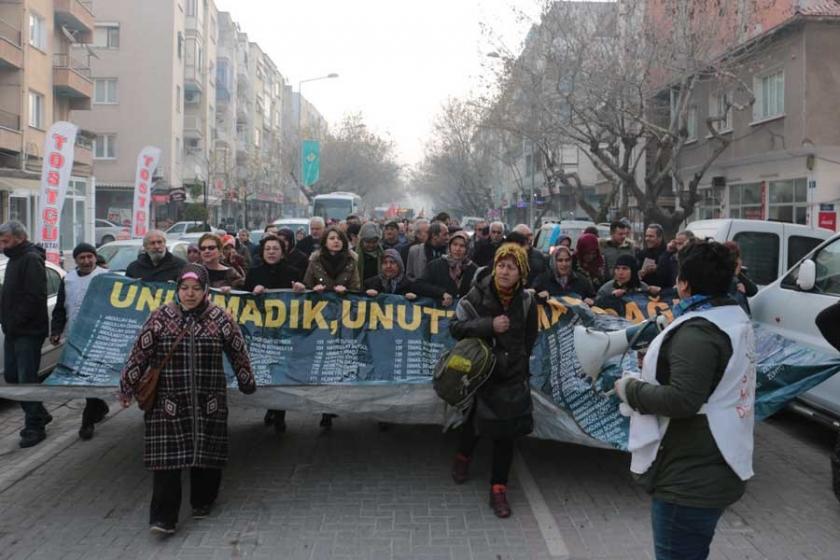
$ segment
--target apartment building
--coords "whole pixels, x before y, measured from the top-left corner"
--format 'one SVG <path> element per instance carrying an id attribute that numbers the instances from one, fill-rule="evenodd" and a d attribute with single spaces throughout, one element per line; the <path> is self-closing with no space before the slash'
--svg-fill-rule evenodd
<path id="1" fill-rule="evenodd" d="M 75 122 L 90 108 L 94 90 L 88 63 L 90 55 L 86 45 L 97 38 L 92 2 L 77 0 L 0 0 L 0 219 L 4 221 L 11 219 L 20 220 L 34 235 L 40 188 L 40 177 L 46 132 L 53 122 L 63 120 Z M 89 134 L 82 129 L 76 142 L 73 170 L 62 214 L 60 236 L 62 249 L 71 249 L 79 242 L 93 240 L 94 181 L 92 175 L 92 154 Z"/>
<path id="2" fill-rule="evenodd" d="M 90 61 L 94 89 L 92 110 L 75 118 L 77 122 L 94 133 L 93 154 L 97 178 L 96 201 L 96 217 L 122 223 L 130 222 L 137 155 L 145 145 L 154 145 L 163 150 L 153 189 L 152 218 L 156 226 L 180 219 L 186 195 L 203 202 L 208 177 L 211 139 L 215 125 L 215 51 L 217 16 L 213 3 L 205 0 L 145 0 L 141 2 L 99 2 L 92 47 L 97 56 Z"/>
<path id="3" fill-rule="evenodd" d="M 740 82 L 750 85 L 755 101 L 751 107 L 722 113 L 725 98 L 740 95 L 715 80 L 700 83 L 693 96 L 688 129 L 693 136 L 679 159 L 679 173 L 690 176 L 704 163 L 714 145 L 706 125 L 708 117 L 723 117 L 717 129 L 732 142 L 707 171 L 700 186 L 701 202 L 696 212 L 696 218 L 733 217 L 789 222 L 837 230 L 837 210 L 840 205 L 840 130 L 838 126 L 837 93 L 840 89 L 840 60 L 828 54 L 840 47 L 840 2 L 824 2 L 815 4 L 787 2 L 788 11 L 780 10 L 781 2 L 772 13 L 775 18 L 770 27 L 758 26 L 755 35 L 731 53 L 745 52 L 738 65 Z"/>

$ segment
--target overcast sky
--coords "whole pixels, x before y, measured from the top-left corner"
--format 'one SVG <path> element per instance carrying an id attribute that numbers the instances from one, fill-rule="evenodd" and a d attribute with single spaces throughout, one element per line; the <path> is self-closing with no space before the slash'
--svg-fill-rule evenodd
<path id="1" fill-rule="evenodd" d="M 511 5 L 536 13 L 534 0 L 215 0 L 219 11 L 229 11 L 242 28 L 272 59 L 297 91 L 298 81 L 335 72 L 340 78 L 303 83 L 303 94 L 314 103 L 331 124 L 338 122 L 347 113 L 360 111 L 372 130 L 381 135 L 389 135 L 396 143 L 403 163 L 413 164 L 422 159 L 424 142 L 435 114 L 448 97 L 466 95 L 478 88 L 483 65 L 494 62 L 485 55 L 495 47 L 481 31 L 481 24 L 489 25 L 512 50 L 520 44 L 530 24 L 521 22 Z"/>

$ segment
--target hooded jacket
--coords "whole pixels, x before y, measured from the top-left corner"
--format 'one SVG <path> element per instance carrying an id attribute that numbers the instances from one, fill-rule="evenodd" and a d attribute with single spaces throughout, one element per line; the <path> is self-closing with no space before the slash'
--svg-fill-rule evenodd
<path id="1" fill-rule="evenodd" d="M 160 262 L 155 266 L 148 254 L 144 253 L 140 254 L 136 260 L 128 265 L 125 273 L 126 277 L 151 282 L 173 282 L 177 281 L 182 268 L 186 264 L 185 261 L 175 256 L 168 250 L 167 250 Z"/>
<path id="2" fill-rule="evenodd" d="M 25 241 L 15 247 L 4 251 L 9 260 L 7 265 L 0 298 L 0 323 L 5 336 L 48 336 L 49 324 L 47 305 L 47 282 L 44 250 L 28 241 Z"/>

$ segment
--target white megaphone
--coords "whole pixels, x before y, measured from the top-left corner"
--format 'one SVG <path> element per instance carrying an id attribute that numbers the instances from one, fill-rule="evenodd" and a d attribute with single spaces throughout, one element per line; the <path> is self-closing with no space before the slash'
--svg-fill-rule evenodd
<path id="1" fill-rule="evenodd" d="M 636 350 L 646 347 L 664 328 L 669 323 L 665 316 L 661 315 L 623 330 L 611 331 L 607 332 L 594 330 L 581 326 L 576 326 L 574 330 L 574 348 L 583 372 L 596 381 L 604 363 L 610 358 L 620 355 L 629 349 Z"/>

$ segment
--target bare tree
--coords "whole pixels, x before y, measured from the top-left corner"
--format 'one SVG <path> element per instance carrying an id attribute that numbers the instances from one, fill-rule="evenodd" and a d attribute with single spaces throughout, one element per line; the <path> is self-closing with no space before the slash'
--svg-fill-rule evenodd
<path id="1" fill-rule="evenodd" d="M 431 139 L 426 146 L 425 156 L 412 178 L 412 187 L 415 192 L 433 198 L 438 208 L 465 214 L 484 216 L 492 206 L 491 171 L 490 159 L 498 156 L 498 140 L 489 129 L 483 127 L 483 114 L 475 104 L 451 98 L 444 106 L 434 122 Z"/>
<path id="2" fill-rule="evenodd" d="M 625 215 L 632 196 L 647 222 L 657 221 L 672 233 L 692 214 L 699 199 L 698 187 L 705 173 L 732 141 L 732 136 L 718 133 L 733 110 L 749 108 L 755 100 L 748 84 L 742 78 L 744 61 L 756 44 L 729 49 L 746 38 L 749 13 L 770 0 L 734 1 L 722 0 L 623 0 L 613 3 L 587 2 L 546 2 L 539 25 L 534 27 L 520 56 L 499 53 L 505 64 L 499 69 L 497 96 L 491 100 L 498 118 L 491 124 L 508 133 L 529 139 L 542 155 L 545 186 L 552 192 L 571 189 L 579 205 L 595 220 L 603 221 L 612 206 Z M 589 202 L 586 195 L 593 188 L 576 173 L 568 171 L 556 155 L 566 143 L 579 146 L 609 190 L 599 206 Z M 695 94 L 702 83 L 713 84 L 721 100 L 718 113 L 705 119 L 703 131 L 696 120 Z M 680 160 L 688 144 L 700 138 L 711 145 L 690 177 L 680 173 Z"/>
<path id="3" fill-rule="evenodd" d="M 329 133 L 323 143 L 321 150 L 321 160 L 320 179 L 314 186 L 315 193 L 325 193 L 335 191 L 347 191 L 357 193 L 369 203 L 387 202 L 399 199 L 404 189 L 401 175 L 402 169 L 397 160 L 393 143 L 389 140 L 379 136 L 368 129 L 361 114 L 352 114 L 345 117 L 335 130 Z"/>

